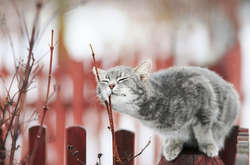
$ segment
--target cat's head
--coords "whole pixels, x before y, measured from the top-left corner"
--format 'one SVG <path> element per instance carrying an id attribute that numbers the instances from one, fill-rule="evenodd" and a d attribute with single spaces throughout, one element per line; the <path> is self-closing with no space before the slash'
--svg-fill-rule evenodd
<path id="1" fill-rule="evenodd" d="M 136 98 L 140 95 L 142 95 L 145 89 L 143 89 L 145 85 L 144 85 L 151 71 L 152 64 L 151 60 L 146 60 L 138 66 L 134 68 L 125 66 L 118 66 L 111 68 L 107 70 L 99 69 L 98 67 L 97 71 L 98 71 L 100 81 L 99 82 L 97 75 L 95 67 L 94 69 L 93 67 L 93 72 L 96 78 L 97 84 L 97 94 L 101 101 L 107 101 L 109 96 L 111 95 L 112 101 L 117 103 L 119 102 L 123 103 L 125 102 L 129 102 Z"/>

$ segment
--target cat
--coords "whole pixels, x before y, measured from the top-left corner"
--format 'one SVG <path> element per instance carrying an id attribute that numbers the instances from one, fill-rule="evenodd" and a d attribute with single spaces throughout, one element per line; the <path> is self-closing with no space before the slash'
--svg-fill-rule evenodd
<path id="1" fill-rule="evenodd" d="M 174 160 L 182 150 L 184 146 L 197 147 L 200 151 L 204 153 L 209 157 L 214 157 L 218 155 L 219 150 L 223 148 L 225 138 L 228 134 L 237 117 L 240 107 L 239 97 L 232 85 L 224 80 L 214 72 L 205 68 L 188 66 L 175 66 L 151 74 L 152 60 L 146 60 L 135 68 L 124 66 L 117 66 L 106 70 L 98 69 L 100 80 L 97 84 L 97 95 L 102 102 L 108 101 L 108 98 L 111 94 L 111 101 L 113 109 L 118 112 L 127 114 L 139 120 L 144 124 L 160 134 L 163 138 L 162 153 L 168 161 Z M 93 67 L 93 72 L 97 78 L 96 71 Z"/>

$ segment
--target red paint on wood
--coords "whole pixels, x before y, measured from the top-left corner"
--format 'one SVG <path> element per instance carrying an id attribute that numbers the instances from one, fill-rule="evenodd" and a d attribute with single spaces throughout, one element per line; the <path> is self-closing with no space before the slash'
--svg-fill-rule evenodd
<path id="1" fill-rule="evenodd" d="M 66 159 L 67 165 L 77 165 L 86 164 L 86 132 L 84 128 L 78 126 L 75 126 L 67 128 L 66 137 L 67 135 L 66 142 Z"/>
<path id="2" fill-rule="evenodd" d="M 175 160 L 171 161 L 166 161 L 163 155 L 158 165 L 224 165 L 223 161 L 218 157 L 212 158 L 210 158 L 196 150 L 190 149 L 184 149 L 181 153 Z"/>
<path id="3" fill-rule="evenodd" d="M 225 143 L 224 149 L 221 150 L 219 156 L 220 154 L 220 157 L 226 165 L 234 165 L 236 152 L 236 147 L 238 131 L 239 130 L 238 126 L 236 126 L 232 128 L 230 135 L 226 138 Z"/>
<path id="4" fill-rule="evenodd" d="M 45 165 L 46 163 L 46 130 L 47 129 L 43 128 L 41 136 L 38 139 L 37 134 L 39 130 L 40 126 L 35 126 L 30 128 L 29 129 L 29 155 L 31 155 L 33 151 L 35 142 L 36 140 L 38 144 L 38 147 L 34 156 L 34 165 Z"/>
<path id="5" fill-rule="evenodd" d="M 134 133 L 126 130 L 120 130 L 115 132 L 116 141 L 117 145 L 117 149 L 121 160 L 123 161 L 121 162 L 126 162 L 128 159 L 134 155 L 134 149 L 135 137 Z M 134 161 L 132 160 L 129 162 L 124 164 L 129 165 L 134 165 Z M 115 162 L 114 165 L 121 165 L 121 163 Z"/>

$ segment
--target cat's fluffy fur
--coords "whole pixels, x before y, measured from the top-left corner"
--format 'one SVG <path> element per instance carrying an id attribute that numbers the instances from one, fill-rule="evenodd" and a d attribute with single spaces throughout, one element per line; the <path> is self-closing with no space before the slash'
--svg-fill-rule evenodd
<path id="1" fill-rule="evenodd" d="M 97 86 L 97 94 L 101 101 L 108 100 L 108 96 L 111 95 L 113 109 L 119 112 L 128 114 L 138 119 L 148 126 L 162 135 L 164 139 L 163 147 L 163 153 L 166 159 L 170 161 L 176 158 L 181 151 L 184 145 L 194 147 L 198 147 L 200 151 L 211 157 L 217 156 L 219 151 L 224 146 L 224 140 L 236 119 L 239 109 L 240 104 L 238 95 L 233 86 L 225 81 L 215 73 L 207 69 L 196 67 L 174 67 L 154 73 L 150 74 L 151 68 L 151 61 L 147 60 L 136 68 L 121 66 L 114 67 L 106 71 L 99 69 L 100 81 Z M 92 71 L 96 74 L 95 70 Z"/>

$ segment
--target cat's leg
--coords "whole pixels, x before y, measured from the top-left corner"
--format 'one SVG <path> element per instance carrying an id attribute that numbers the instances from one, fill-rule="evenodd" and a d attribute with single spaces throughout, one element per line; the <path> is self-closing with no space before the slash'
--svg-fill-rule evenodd
<path id="1" fill-rule="evenodd" d="M 216 121 L 219 113 L 219 111 L 217 99 L 217 95 L 210 81 L 204 77 L 202 76 L 196 76 L 188 80 L 186 86 L 191 92 L 196 97 L 192 98 L 192 94 L 190 97 L 194 100 L 197 100 L 196 104 L 192 104 L 196 102 L 190 101 L 189 105 L 193 106 L 192 109 L 196 110 L 193 120 L 192 127 L 195 138 L 197 140 L 198 146 L 200 151 L 204 153 L 208 156 L 210 157 L 214 157 L 218 155 L 219 149 L 215 140 L 214 139 L 212 129 L 213 122 Z"/>
<path id="2" fill-rule="evenodd" d="M 204 125 L 200 123 L 197 123 L 197 124 L 193 126 L 193 129 L 195 137 L 198 143 L 199 150 L 204 153 L 208 156 L 210 157 L 214 157 L 218 155 L 219 149 L 219 148 L 213 137 L 212 131 L 210 126 L 208 125 Z"/>
<path id="3" fill-rule="evenodd" d="M 169 161 L 173 160 L 179 155 L 183 148 L 183 144 L 184 144 L 181 140 L 175 139 L 165 139 L 164 143 L 163 144 L 163 154 L 165 157 L 167 161 Z"/>

